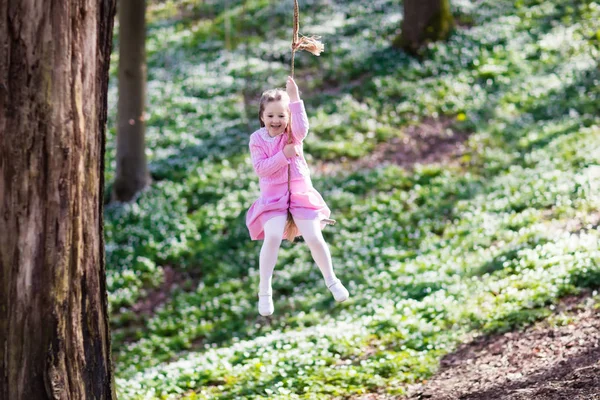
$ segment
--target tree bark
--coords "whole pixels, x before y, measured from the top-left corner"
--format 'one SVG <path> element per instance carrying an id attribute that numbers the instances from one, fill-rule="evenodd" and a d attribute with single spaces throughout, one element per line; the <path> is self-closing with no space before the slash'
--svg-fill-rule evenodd
<path id="1" fill-rule="evenodd" d="M 145 152 L 145 123 L 144 118 L 146 83 L 146 70 L 145 39 L 146 35 L 145 14 L 145 0 L 118 1 L 119 35 L 119 68 L 117 146 L 116 175 L 113 187 L 113 200 L 124 202 L 131 201 L 137 193 L 147 187 L 151 181 L 148 170 Z"/>
<path id="2" fill-rule="evenodd" d="M 448 38 L 454 26 L 454 20 L 451 12 L 449 0 L 404 0 L 404 15 L 401 28 L 401 33 L 394 41 L 393 45 L 414 54 L 425 44 L 433 41 L 444 40 Z"/>
<path id="3" fill-rule="evenodd" d="M 114 0 L 0 0 L 0 400 L 77 399 L 115 399 L 104 263 L 103 216 L 104 154 L 108 76 L 115 5 Z"/>

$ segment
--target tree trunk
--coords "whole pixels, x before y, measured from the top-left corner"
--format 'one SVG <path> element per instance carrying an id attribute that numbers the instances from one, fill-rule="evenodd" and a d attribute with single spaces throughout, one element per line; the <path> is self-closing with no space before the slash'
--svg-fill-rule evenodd
<path id="1" fill-rule="evenodd" d="M 411 53 L 416 53 L 422 46 L 428 42 L 447 39 L 451 32 L 454 26 L 454 20 L 451 13 L 449 0 L 404 0 L 404 15 L 401 28 L 401 34 L 397 37 L 393 43 L 395 47 L 402 48 Z"/>
<path id="2" fill-rule="evenodd" d="M 111 357 L 104 258 L 102 192 L 104 171 L 104 153 L 108 76 L 115 5 L 114 0 L 19 0 L 0 0 L 0 155 L 0 400 L 77 399 L 115 399 Z"/>
<path id="3" fill-rule="evenodd" d="M 144 117 L 146 82 L 145 40 L 146 33 L 145 18 L 145 0 L 118 1 L 119 35 L 119 72 L 118 97 L 117 156 L 116 175 L 113 190 L 113 200 L 124 202 L 132 200 L 137 193 L 147 187 L 151 181 L 148 170 L 145 152 L 145 124 Z"/>

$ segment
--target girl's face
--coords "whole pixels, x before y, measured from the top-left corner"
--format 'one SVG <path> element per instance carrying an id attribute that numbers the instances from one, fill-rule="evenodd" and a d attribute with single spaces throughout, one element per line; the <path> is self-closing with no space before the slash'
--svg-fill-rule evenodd
<path id="1" fill-rule="evenodd" d="M 289 103 L 283 100 L 267 103 L 261 116 L 261 118 L 270 136 L 273 137 L 277 136 L 284 132 L 289 122 Z"/>

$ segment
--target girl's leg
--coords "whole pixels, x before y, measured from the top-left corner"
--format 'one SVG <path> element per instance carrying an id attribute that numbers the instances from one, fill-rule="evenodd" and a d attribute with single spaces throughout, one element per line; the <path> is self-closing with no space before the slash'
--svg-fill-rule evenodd
<path id="1" fill-rule="evenodd" d="M 271 293 L 271 282 L 274 269 L 277 261 L 279 249 L 283 238 L 283 234 L 287 217 L 285 216 L 278 216 L 270 219 L 265 223 L 264 228 L 265 238 L 260 252 L 259 267 L 260 282 L 259 285 L 259 294 L 265 295 Z"/>
<path id="2" fill-rule="evenodd" d="M 333 295 L 336 301 L 341 302 L 346 300 L 350 295 L 347 290 L 336 276 L 333 270 L 331 257 L 329 249 L 322 235 L 320 221 L 316 220 L 306 220 L 294 219 L 299 230 L 310 249 L 312 255 L 323 275 L 326 285 Z"/>
<path id="3" fill-rule="evenodd" d="M 329 248 L 324 239 L 321 230 L 320 221 L 316 220 L 309 220 L 293 219 L 298 227 L 300 232 L 308 246 L 314 260 L 318 266 L 325 280 L 325 282 L 328 287 L 335 282 L 337 278 L 333 270 L 331 257 Z"/>

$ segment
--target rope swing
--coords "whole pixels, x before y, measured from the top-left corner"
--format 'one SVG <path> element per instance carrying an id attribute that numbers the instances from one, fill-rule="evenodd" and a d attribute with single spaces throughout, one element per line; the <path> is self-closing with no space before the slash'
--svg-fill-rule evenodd
<path id="1" fill-rule="evenodd" d="M 299 7 L 298 0 L 294 0 L 294 10 L 293 35 L 291 47 L 292 51 L 291 58 L 291 72 L 290 76 L 294 78 L 294 69 L 295 55 L 296 51 L 300 51 L 304 50 L 309 52 L 318 57 L 324 50 L 324 45 L 319 41 L 320 37 L 316 36 L 307 37 L 305 36 L 299 36 Z M 288 212 L 285 230 L 287 240 L 293 242 L 295 237 L 299 235 L 299 231 L 293 219 L 293 217 L 290 211 L 291 203 L 291 163 L 288 166 L 288 190 L 289 194 L 288 207 Z M 330 225 L 334 225 L 336 221 L 332 219 L 324 219 L 320 222 Z M 293 143 L 293 139 L 291 129 L 288 129 L 288 144 Z"/>
<path id="2" fill-rule="evenodd" d="M 299 7 L 298 0 L 294 0 L 294 13 L 293 32 L 293 36 L 291 48 L 292 48 L 291 69 L 291 77 L 294 78 L 294 64 L 296 51 L 300 51 L 304 50 L 309 52 L 318 57 L 324 50 L 324 45 L 319 41 L 320 37 L 316 36 L 307 37 L 305 36 L 299 37 Z"/>

